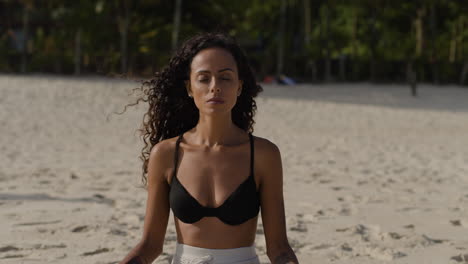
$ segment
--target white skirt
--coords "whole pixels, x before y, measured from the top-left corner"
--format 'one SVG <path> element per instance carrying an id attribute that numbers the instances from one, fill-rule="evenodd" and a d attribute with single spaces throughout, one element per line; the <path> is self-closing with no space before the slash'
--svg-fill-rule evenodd
<path id="1" fill-rule="evenodd" d="M 172 264 L 260 264 L 258 257 L 255 250 L 255 244 L 249 247 L 245 247 L 229 249 L 210 249 L 190 246 L 188 245 L 177 243 L 176 247 L 176 251 L 171 263 Z"/>

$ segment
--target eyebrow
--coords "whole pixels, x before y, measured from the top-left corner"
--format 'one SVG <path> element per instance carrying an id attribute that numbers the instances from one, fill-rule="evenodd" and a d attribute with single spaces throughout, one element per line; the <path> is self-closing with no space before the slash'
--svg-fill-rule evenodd
<path id="1" fill-rule="evenodd" d="M 217 72 L 229 71 L 227 70 L 234 72 L 234 70 L 230 68 L 225 68 L 220 70 Z M 198 71 L 197 72 L 197 73 L 204 72 L 208 73 L 211 71 L 205 70 L 200 70 Z"/>

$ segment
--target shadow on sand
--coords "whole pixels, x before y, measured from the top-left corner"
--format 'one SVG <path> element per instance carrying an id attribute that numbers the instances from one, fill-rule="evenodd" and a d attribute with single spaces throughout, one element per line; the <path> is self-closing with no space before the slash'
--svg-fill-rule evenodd
<path id="1" fill-rule="evenodd" d="M 50 201 L 73 202 L 80 202 L 101 203 L 113 206 L 114 200 L 107 198 L 100 194 L 96 194 L 91 197 L 75 198 L 71 198 L 53 197 L 46 194 L 22 194 L 4 193 L 0 193 L 0 200 L 15 201 L 26 201 L 24 200 L 33 201 Z"/>

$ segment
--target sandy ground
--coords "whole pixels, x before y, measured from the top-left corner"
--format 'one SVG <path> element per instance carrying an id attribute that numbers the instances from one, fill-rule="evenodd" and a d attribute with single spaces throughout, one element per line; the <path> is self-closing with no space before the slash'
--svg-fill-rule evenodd
<path id="1" fill-rule="evenodd" d="M 468 263 L 468 88 L 420 86 L 420 97 L 410 98 L 408 87 L 397 85 L 373 85 L 364 83 L 343 85 L 264 86 L 265 91 L 258 99 L 258 109 L 254 134 L 269 139 L 278 145 L 282 153 L 284 172 L 284 187 L 289 240 L 301 263 L 438 263 Z M 122 110 L 124 105 L 135 99 L 127 93 L 139 83 L 99 78 L 68 78 L 49 76 L 23 77 L 0 74 L 0 263 L 117 263 L 140 239 L 147 193 L 139 187 L 141 162 L 138 158 L 142 144 L 136 131 L 141 122 L 144 106 L 132 107 L 123 115 L 112 115 L 106 119 L 109 113 Z M 172 218 L 167 231 L 164 252 L 154 263 L 169 263 L 176 239 Z M 260 220 L 256 244 L 261 263 L 269 263 L 265 253 L 265 243 Z"/>

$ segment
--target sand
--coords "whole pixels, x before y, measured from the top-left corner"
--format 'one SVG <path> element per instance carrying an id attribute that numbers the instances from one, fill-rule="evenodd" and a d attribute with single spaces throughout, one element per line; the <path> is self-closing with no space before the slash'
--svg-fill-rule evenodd
<path id="1" fill-rule="evenodd" d="M 284 190 L 289 240 L 301 263 L 445 263 L 468 263 L 468 89 L 461 87 L 421 85 L 418 98 L 412 98 L 408 87 L 401 85 L 376 85 L 360 83 L 356 84 L 302 85 L 288 86 L 264 85 L 265 92 L 257 99 L 258 109 L 254 135 L 267 138 L 278 145 L 282 154 L 284 173 Z M 146 106 L 130 107 L 124 115 L 109 115 L 135 99 L 127 93 L 139 83 L 96 77 L 76 78 L 52 76 L 26 76 L 0 75 L 0 263 L 86 263 L 107 264 L 119 262 L 141 238 L 147 192 L 139 187 L 141 162 L 138 157 L 143 146 L 137 132 Z M 166 235 L 164 253 L 153 263 L 169 263 L 175 247 L 176 235 L 171 216 Z M 262 226 L 260 220 L 256 246 L 262 263 L 268 263 Z"/>

